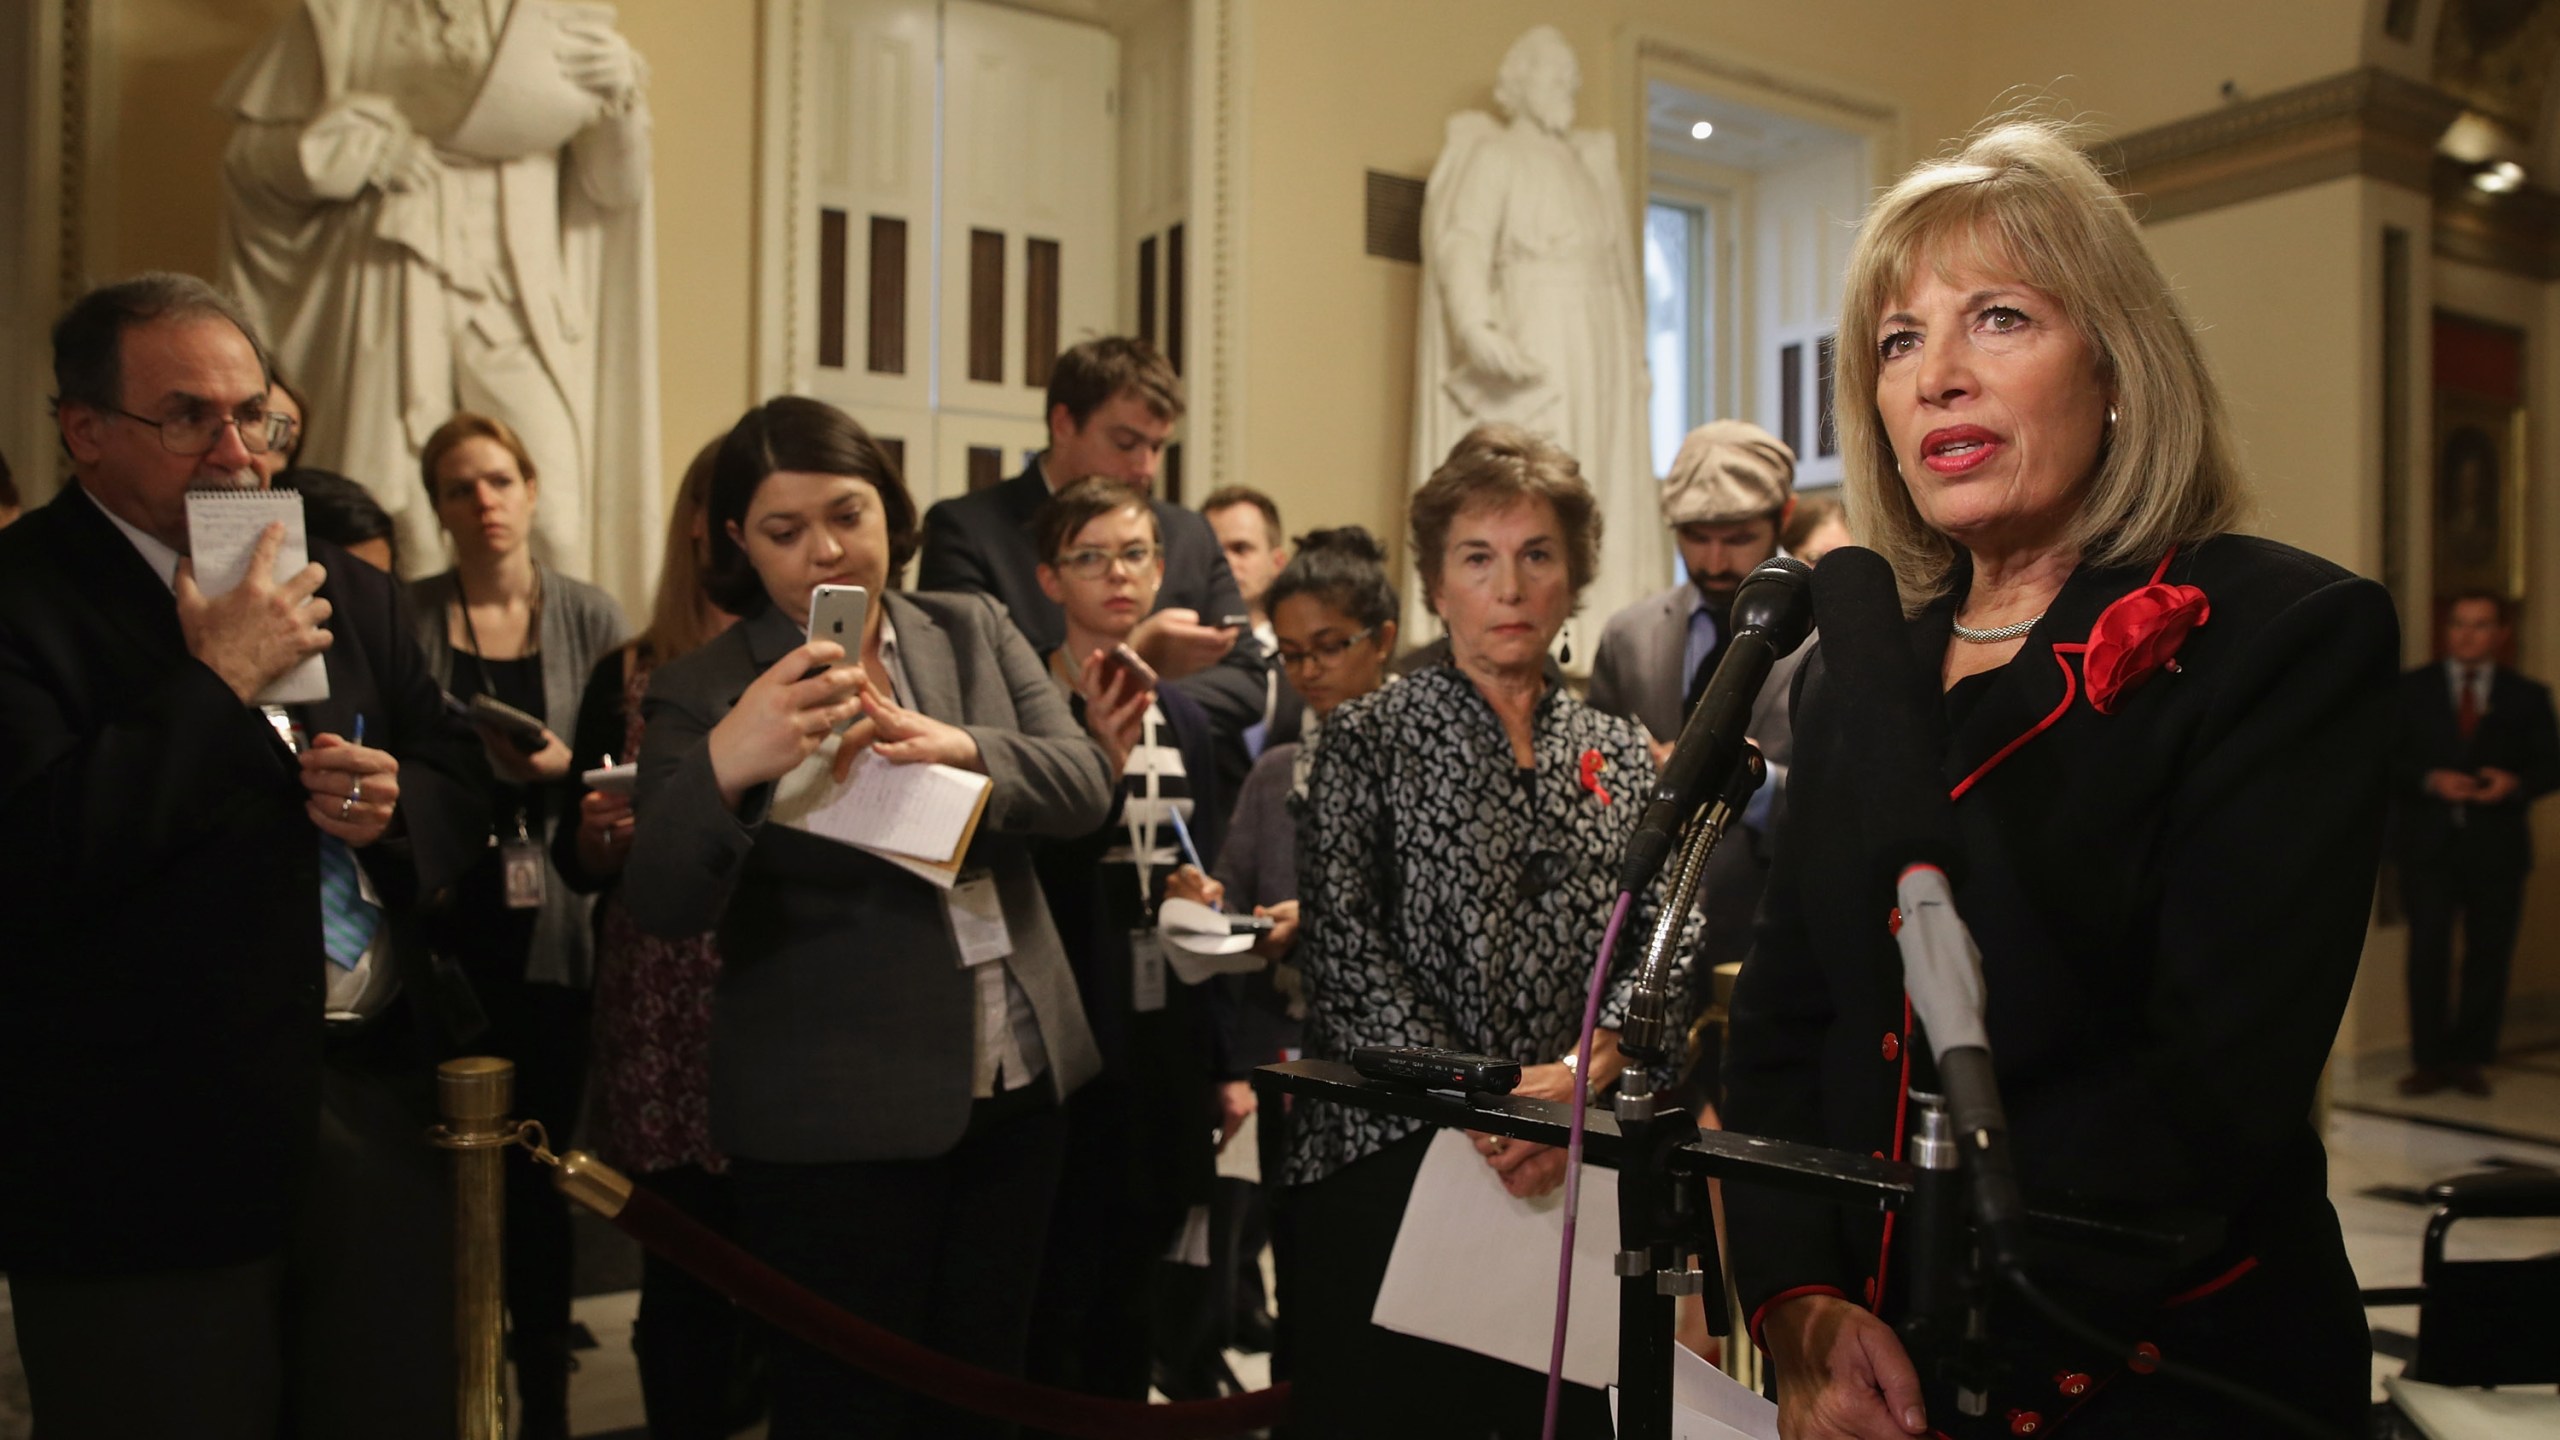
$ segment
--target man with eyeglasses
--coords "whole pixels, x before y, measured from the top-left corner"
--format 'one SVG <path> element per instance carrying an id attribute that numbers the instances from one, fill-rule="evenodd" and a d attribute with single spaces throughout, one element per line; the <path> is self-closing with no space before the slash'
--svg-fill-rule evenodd
<path id="1" fill-rule="evenodd" d="M 328 1192 L 315 1191 L 339 1138 L 383 1108 L 375 1091 L 339 1110 L 342 1055 L 424 1080 L 432 1050 L 417 1016 L 397 1009 L 415 903 L 463 871 L 479 834 L 476 744 L 446 719 L 392 582 L 322 543 L 299 574 L 272 577 L 282 526 L 268 527 L 239 586 L 208 599 L 187 557 L 190 490 L 263 488 L 254 460 L 283 442 L 262 350 L 228 300 L 191 277 L 154 273 L 91 292 L 54 329 L 56 418 L 77 482 L 0 537 L 0 911 L 10 926 L 0 965 L 0 1258 L 41 1434 L 272 1438 L 289 1399 L 302 1435 L 428 1434 L 399 1407 L 451 1410 L 433 1358 L 449 1333 L 399 1307 L 333 1303 L 371 1255 L 433 1275 L 432 1216 L 400 1182 L 416 1131 Z M 264 708 L 253 697 L 313 653 L 325 656 L 326 700 Z M 328 1138 L 323 1139 L 323 1046 L 330 1050 Z"/>
<path id="2" fill-rule="evenodd" d="M 935 504 L 926 512 L 918 581 L 919 589 L 978 591 L 1001 600 L 1036 651 L 1048 652 L 1064 639 L 1063 611 L 1040 587 L 1036 573 L 1042 562 L 1027 527 L 1051 495 L 1083 479 L 1101 477 L 1152 488 L 1184 406 L 1183 383 L 1163 355 L 1143 340 L 1108 336 L 1076 345 L 1056 358 L 1046 394 L 1049 446 L 1010 481 Z M 1157 496 L 1150 501 L 1162 537 L 1164 575 L 1152 608 L 1127 641 L 1160 675 L 1203 705 L 1219 734 L 1219 773 L 1232 786 L 1249 766 L 1243 733 L 1263 718 L 1270 664 L 1244 624 L 1227 624 L 1249 612 L 1215 533 L 1203 516 Z"/>

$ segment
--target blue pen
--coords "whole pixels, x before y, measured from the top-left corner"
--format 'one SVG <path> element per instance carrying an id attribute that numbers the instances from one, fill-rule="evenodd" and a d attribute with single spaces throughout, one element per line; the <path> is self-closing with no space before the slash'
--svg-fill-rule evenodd
<path id="1" fill-rule="evenodd" d="M 357 746 L 362 746 L 365 740 L 366 726 L 365 717 L 362 712 L 357 712 L 354 721 L 352 743 Z"/>
<path id="2" fill-rule="evenodd" d="M 1189 833 L 1181 811 L 1176 803 L 1168 801 L 1165 806 L 1171 818 L 1181 849 L 1195 867 L 1206 873 L 1206 868 Z"/>

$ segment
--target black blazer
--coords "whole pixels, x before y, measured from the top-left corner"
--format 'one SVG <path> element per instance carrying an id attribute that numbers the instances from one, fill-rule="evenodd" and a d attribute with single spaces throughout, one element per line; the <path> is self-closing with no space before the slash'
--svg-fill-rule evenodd
<path id="1" fill-rule="evenodd" d="M 926 512 L 917 590 L 968 591 L 990 595 L 1002 602 L 1034 649 L 1045 655 L 1064 641 L 1064 612 L 1040 590 L 1035 571 L 1041 560 L 1028 526 L 1049 492 L 1037 457 L 1019 475 L 991 488 L 938 502 Z M 1247 610 L 1213 529 L 1201 515 L 1157 498 L 1152 502 L 1165 550 L 1166 571 L 1155 608 L 1190 608 L 1209 624 Z M 1219 730 L 1222 752 L 1219 770 L 1232 794 L 1250 764 L 1241 747 L 1241 731 L 1262 719 L 1269 665 L 1248 631 L 1221 664 L 1173 683 L 1202 704 Z"/>
<path id="2" fill-rule="evenodd" d="M 723 961 L 711 1013 L 711 1138 L 726 1154 L 800 1164 L 925 1158 L 946 1153 L 964 1137 L 970 1119 L 977 983 L 960 961 L 941 890 L 884 860 L 770 818 L 777 784 L 753 786 L 734 813 L 720 798 L 707 738 L 751 682 L 803 641 L 801 629 L 771 605 L 651 675 L 632 845 L 621 894 L 632 920 L 668 938 L 716 930 Z M 912 708 L 972 732 L 992 786 L 966 865 L 993 872 L 1014 951 L 1007 963 L 1031 1005 L 1049 1058 L 1048 1083 L 1061 1102 L 1099 1068 L 1089 1024 L 1033 868 L 1032 838 L 1083 834 L 1099 822 L 1112 798 L 1108 761 L 1000 609 L 980 596 L 887 591 L 879 600 L 894 627 Z"/>
<path id="3" fill-rule="evenodd" d="M 2108 604 L 2147 582 L 2152 568 L 2080 569 L 1960 725 L 1925 737 L 1950 791 L 1965 856 L 1956 898 L 1984 956 L 1989 1034 L 2028 1196 L 2071 1193 L 2142 1211 L 2194 1206 L 2228 1222 L 2219 1251 L 2186 1270 L 2121 1270 L 2038 1256 L 2048 1281 L 2141 1339 L 2334 1412 L 2362 1414 L 2368 1381 L 2363 1320 L 2326 1190 L 2324 1153 L 2307 1117 L 2362 951 L 2380 843 L 2397 630 L 2387 593 L 2323 560 L 2265 540 L 2227 536 L 2178 553 L 2165 579 L 2204 590 L 2211 614 L 2163 671 L 2102 716 L 2087 703 L 2079 643 Z M 1906 1137 L 1905 1085 L 1932 1079 L 1907 1009 L 1892 928 L 1894 872 L 1865 851 L 1856 752 L 1858 677 L 1834 673 L 1818 648 L 1800 671 L 1789 803 L 1757 940 L 1732 997 L 1727 1127 L 1871 1154 L 1899 1153 Z M 1891 1250 L 1877 1209 L 1814 1203 L 1762 1187 L 1726 1184 L 1734 1270 L 1755 1331 L 1768 1305 L 1793 1293 L 1826 1291 L 1894 1310 L 1910 1259 Z M 2288 1358 L 2273 1360 L 2221 1325 L 2237 1305 L 2279 1315 Z M 1924 674 L 1937 676 L 1955 611 L 1950 598 L 1908 622 Z M 1990 1411 L 2062 1409 L 2048 1371 L 2026 1370 L 2029 1391 L 1995 1391 Z M 2251 1272 L 2204 1305 L 2162 1316 L 2159 1304 L 2254 1260 Z M 1995 1329 L 2037 1340 L 2041 1323 L 1995 1315 Z M 2058 1354 L 2050 1363 L 2099 1374 L 2103 1357 Z M 1943 1388 L 1931 1389 L 1934 1424 L 1956 1418 Z"/>
<path id="4" fill-rule="evenodd" d="M 2529 803 L 2560 786 L 2560 733 L 2549 688 L 2502 666 L 2493 670 L 2487 703 L 2468 742 L 2461 738 L 2446 665 L 2434 662 L 2408 671 L 2400 679 L 2393 772 L 2395 858 L 2406 866 L 2451 860 L 2459 843 L 2461 862 L 2521 875 L 2532 867 Z M 2451 805 L 2425 790 L 2426 773 L 2440 768 L 2475 773 L 2487 767 L 2516 773 L 2521 783 L 2517 793 L 2497 805 Z"/>
<path id="5" fill-rule="evenodd" d="M 169 593 L 130 542 L 76 486 L 0 535 L 0 908 L 9 938 L 0 951 L 0 1270 L 100 1273 L 218 1265 L 248 1260 L 279 1247 L 298 1163 L 316 1135 L 323 1026 L 318 832 L 308 819 L 296 764 L 261 713 L 187 653 Z M 350 735 L 361 712 L 369 743 L 401 757 L 400 831 L 359 853 L 397 933 L 418 902 L 461 875 L 486 833 L 486 770 L 474 738 L 445 718 L 395 583 L 331 546 L 314 543 L 331 606 L 330 699 L 299 711 L 306 730 Z M 425 994 L 405 949 L 398 958 L 409 995 Z"/>

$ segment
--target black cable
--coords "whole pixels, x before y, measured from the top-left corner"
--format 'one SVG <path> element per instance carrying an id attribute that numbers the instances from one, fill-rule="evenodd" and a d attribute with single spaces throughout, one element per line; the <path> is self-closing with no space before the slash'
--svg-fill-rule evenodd
<path id="1" fill-rule="evenodd" d="M 2169 1359 L 2154 1352 L 2147 1371 L 2193 1386 L 2314 1440 L 2362 1440 L 2353 1431 L 2332 1428 L 2282 1400 L 2199 1367 Z M 2137 1348 L 2112 1337 L 2053 1300 L 2020 1266 L 2004 1268 L 2002 1278 L 2048 1322 L 2105 1353 L 2125 1357 L 2127 1365 L 2142 1374 L 2145 1368 L 2135 1360 Z"/>

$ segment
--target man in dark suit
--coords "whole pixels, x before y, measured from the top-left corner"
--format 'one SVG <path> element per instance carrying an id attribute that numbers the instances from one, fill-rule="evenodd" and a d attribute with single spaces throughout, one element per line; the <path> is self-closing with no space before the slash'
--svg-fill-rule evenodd
<path id="1" fill-rule="evenodd" d="M 263 353 L 230 303 L 192 277 L 150 274 L 89 294 L 54 329 L 58 424 L 78 482 L 0 537 L 0 909 L 11 929 L 0 959 L 0 1248 L 38 1425 L 53 1435 L 274 1437 L 287 1409 L 307 1424 L 306 1367 L 286 1357 L 300 1288 L 288 1257 L 322 1120 L 324 1006 L 355 1027 L 387 1021 L 407 953 L 388 939 L 422 896 L 460 872 L 479 833 L 472 740 L 446 723 L 391 580 L 320 544 L 313 564 L 280 583 L 269 573 L 281 529 L 270 528 L 236 589 L 206 598 L 187 559 L 189 489 L 262 487 L 250 457 L 276 443 Z M 329 696 L 306 706 L 262 707 L 252 698 L 312 653 L 325 654 Z M 397 1317 L 335 1315 L 334 1327 L 357 1343 L 394 1344 Z M 372 1244 L 417 1246 L 433 1240 L 376 1229 Z"/>
<path id="2" fill-rule="evenodd" d="M 1593 708 L 1640 722 L 1662 764 L 1731 641 L 1730 604 L 1752 568 L 1780 553 L 1779 533 L 1794 505 L 1794 455 L 1777 437 L 1749 422 L 1721 419 L 1687 435 L 1662 486 L 1659 505 L 1688 573 L 1686 581 L 1633 603 L 1607 619 L 1596 653 L 1589 692 Z M 1696 976 L 1700 985 L 1711 987 L 1715 966 L 1740 961 L 1750 952 L 1752 926 L 1775 848 L 1780 802 L 1794 748 L 1787 700 L 1796 669 L 1811 647 L 1807 642 L 1775 663 L 1753 707 L 1748 732 L 1768 763 L 1768 776 L 1743 813 L 1744 826 L 1710 854 L 1699 904 L 1706 923 Z"/>
<path id="3" fill-rule="evenodd" d="M 2529 803 L 2560 786 L 2560 736 L 2549 689 L 2495 662 L 2509 637 L 2507 600 L 2486 592 L 2458 596 L 2449 607 L 2443 630 L 2444 660 L 2408 671 L 2401 680 L 2395 753 L 2396 849 L 2410 932 L 2407 968 L 2413 1069 L 2398 1084 L 2403 1095 L 2424 1095 L 2450 1086 L 2481 1097 L 2491 1089 L 2480 1067 L 2494 1061 L 2510 963 L 2521 914 L 2524 879 L 2532 864 Z M 2453 932 L 2458 915 L 2465 938 L 2458 999 L 2453 997 Z"/>
<path id="4" fill-rule="evenodd" d="M 1056 489 L 1091 476 L 1129 480 L 1151 490 L 1165 445 L 1185 406 L 1180 379 L 1158 351 L 1141 339 L 1107 337 L 1078 344 L 1056 359 L 1046 395 L 1050 446 L 1014 478 L 983 491 L 938 502 L 926 512 L 918 589 L 984 592 L 1002 601 L 1034 648 L 1045 655 L 1064 640 L 1063 612 L 1041 591 L 1036 574 L 1041 559 L 1026 527 L 1032 516 Z M 1165 573 L 1153 610 L 1127 642 L 1161 675 L 1204 705 L 1219 733 L 1222 777 L 1240 781 L 1247 762 L 1243 734 L 1264 718 L 1270 665 L 1244 623 L 1222 624 L 1249 613 L 1214 532 L 1203 516 L 1157 498 L 1152 503 L 1163 537 Z"/>

